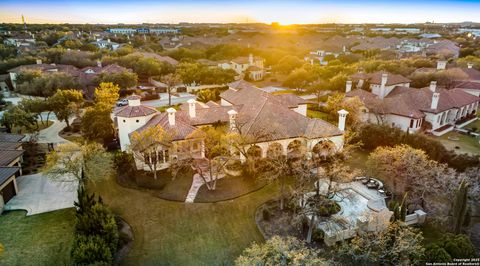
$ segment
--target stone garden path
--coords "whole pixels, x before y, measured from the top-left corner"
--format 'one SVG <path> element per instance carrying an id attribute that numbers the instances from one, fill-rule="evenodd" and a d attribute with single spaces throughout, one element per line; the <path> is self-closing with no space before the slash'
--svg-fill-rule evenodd
<path id="1" fill-rule="evenodd" d="M 188 193 L 186 198 L 185 203 L 193 203 L 199 190 L 201 186 L 205 184 L 205 183 L 201 176 L 197 173 L 195 173 L 193 177 L 193 179 L 191 187 Z M 217 179 L 218 180 L 224 177 L 226 175 L 219 175 Z M 207 173 L 207 175 L 206 179 L 209 181 L 210 181 L 210 177 Z"/>

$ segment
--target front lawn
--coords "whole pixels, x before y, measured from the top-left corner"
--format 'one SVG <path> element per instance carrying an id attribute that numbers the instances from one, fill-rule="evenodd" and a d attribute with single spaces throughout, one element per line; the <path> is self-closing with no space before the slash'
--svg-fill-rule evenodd
<path id="1" fill-rule="evenodd" d="M 260 242 L 264 239 L 259 232 L 254 220 L 254 214 L 257 207 L 263 203 L 277 196 L 277 186 L 272 184 L 252 193 L 233 200 L 216 203 L 200 203 L 190 204 L 163 200 L 145 191 L 141 191 L 120 186 L 113 180 L 104 182 L 89 186 L 89 191 L 101 195 L 105 203 L 111 206 L 112 210 L 128 222 L 132 227 L 135 238 L 132 249 L 125 259 L 125 265 L 231 265 L 237 256 L 254 241 Z"/>
<path id="2" fill-rule="evenodd" d="M 454 150 L 458 153 L 463 154 L 461 153 L 466 153 L 475 155 L 476 154 L 480 154 L 480 142 L 479 144 L 480 139 L 473 136 L 464 135 L 452 131 L 440 137 L 434 137 L 438 140 L 448 149 Z M 458 138 L 458 140 L 449 139 L 449 137 Z"/>
<path id="3" fill-rule="evenodd" d="M 74 219 L 74 208 L 62 210 L 30 216 L 25 216 L 25 211 L 13 211 L 0 215 L 0 241 L 5 247 L 3 254 L 0 254 L 0 265 L 69 265 L 70 259 L 70 249 L 73 241 Z"/>
<path id="4" fill-rule="evenodd" d="M 227 176 L 227 177 L 217 180 L 216 189 L 212 191 L 207 189 L 207 185 L 203 185 L 199 190 L 195 199 L 195 203 L 204 202 L 214 202 L 223 201 L 236 198 L 247 194 L 260 189 L 266 185 L 266 181 L 249 177 L 239 176 L 241 177 L 235 177 Z"/>

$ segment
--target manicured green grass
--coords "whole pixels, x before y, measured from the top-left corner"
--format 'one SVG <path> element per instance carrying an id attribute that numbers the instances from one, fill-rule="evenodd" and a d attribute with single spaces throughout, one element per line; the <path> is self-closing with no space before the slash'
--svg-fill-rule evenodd
<path id="1" fill-rule="evenodd" d="M 254 241 L 258 242 L 263 241 L 254 221 L 254 214 L 256 207 L 277 196 L 277 185 L 269 185 L 260 190 L 231 201 L 216 203 L 201 203 L 189 204 L 162 200 L 147 192 L 121 187 L 113 179 L 89 187 L 89 191 L 101 195 L 105 203 L 109 206 L 132 226 L 135 238 L 132 249 L 123 263 L 127 265 L 231 265 L 237 256 Z"/>
<path id="2" fill-rule="evenodd" d="M 476 121 L 469 124 L 464 127 L 466 129 L 468 129 L 473 130 L 471 129 L 476 128 L 476 132 L 480 132 L 480 119 L 477 119 Z"/>
<path id="3" fill-rule="evenodd" d="M 307 117 L 312 118 L 318 118 L 327 121 L 329 118 L 328 114 L 320 111 L 311 110 L 307 110 Z"/>
<path id="4" fill-rule="evenodd" d="M 446 148 L 454 150 L 459 153 L 480 154 L 480 138 L 476 138 L 472 136 L 465 135 L 453 132 L 450 132 L 440 137 L 435 138 L 440 141 Z M 451 140 L 447 137 L 453 137 L 458 137 L 459 140 Z M 454 148 L 459 146 L 459 149 Z"/>
<path id="5" fill-rule="evenodd" d="M 366 170 L 366 162 L 368 158 L 369 153 L 367 151 L 361 150 L 355 150 L 350 156 L 352 157 L 347 160 L 346 164 L 350 167 L 354 169 L 357 169 L 365 172 Z"/>
<path id="6" fill-rule="evenodd" d="M 227 177 L 217 180 L 216 186 L 216 190 L 208 190 L 207 186 L 203 185 L 199 190 L 195 199 L 195 203 L 202 202 L 214 202 L 227 200 L 239 197 L 247 194 L 253 191 L 255 191 L 265 186 L 266 182 L 265 180 L 255 179 L 254 178 L 241 176 L 237 177 L 231 177 L 227 176 Z"/>
<path id="7" fill-rule="evenodd" d="M 47 213 L 30 216 L 25 216 L 25 211 L 14 211 L 2 214 L 0 217 L 0 241 L 5 247 L 3 254 L 0 254 L 0 265 L 68 265 L 70 261 L 70 249 L 73 241 L 74 221 L 74 209 L 72 208 Z"/>

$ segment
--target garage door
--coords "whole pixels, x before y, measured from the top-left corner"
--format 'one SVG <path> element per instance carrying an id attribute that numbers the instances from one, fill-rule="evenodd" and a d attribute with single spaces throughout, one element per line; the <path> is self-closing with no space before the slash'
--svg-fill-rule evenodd
<path id="1" fill-rule="evenodd" d="M 3 197 L 4 203 L 7 203 L 12 197 L 16 195 L 15 190 L 14 183 L 12 180 L 7 186 L 2 189 L 1 193 Z"/>

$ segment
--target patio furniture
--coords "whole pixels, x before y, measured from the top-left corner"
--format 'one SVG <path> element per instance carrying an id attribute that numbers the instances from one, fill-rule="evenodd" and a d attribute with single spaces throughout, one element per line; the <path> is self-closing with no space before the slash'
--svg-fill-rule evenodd
<path id="1" fill-rule="evenodd" d="M 378 191 L 381 195 L 385 195 L 385 191 L 382 189 L 378 189 Z"/>
<path id="2" fill-rule="evenodd" d="M 368 187 L 366 188 L 373 189 L 377 189 L 378 187 L 378 183 L 376 181 L 372 180 L 368 182 L 366 186 Z"/>
<path id="3" fill-rule="evenodd" d="M 365 185 L 367 185 L 369 181 L 369 180 L 370 179 L 366 178 L 362 180 L 362 183 Z"/>

